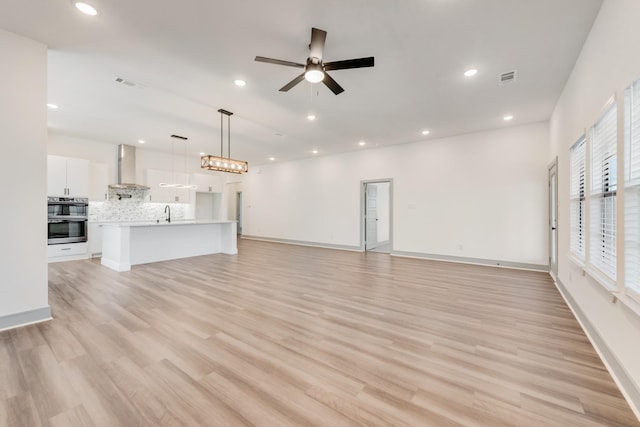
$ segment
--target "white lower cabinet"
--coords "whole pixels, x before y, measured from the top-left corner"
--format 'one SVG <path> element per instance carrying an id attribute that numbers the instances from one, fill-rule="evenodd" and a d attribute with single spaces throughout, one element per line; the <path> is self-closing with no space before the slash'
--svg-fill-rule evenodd
<path id="1" fill-rule="evenodd" d="M 80 243 L 75 243 L 52 245 L 47 246 L 48 261 L 51 262 L 64 261 L 80 259 L 86 259 L 88 255 L 88 245 L 85 241 Z"/>
<path id="2" fill-rule="evenodd" d="M 88 256 L 91 258 L 100 256 L 102 252 L 102 226 L 98 224 L 93 223 L 89 223 L 88 228 Z"/>

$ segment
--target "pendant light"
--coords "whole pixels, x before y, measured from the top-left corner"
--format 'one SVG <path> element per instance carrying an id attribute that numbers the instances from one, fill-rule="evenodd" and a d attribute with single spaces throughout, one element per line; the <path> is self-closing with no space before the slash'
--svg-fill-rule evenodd
<path id="1" fill-rule="evenodd" d="M 184 176 L 187 177 L 187 170 L 186 163 L 187 151 L 186 142 L 188 138 L 183 136 L 177 135 L 173 134 L 175 135 L 171 135 L 172 141 L 172 148 L 171 165 L 172 173 L 171 178 L 173 182 L 171 183 L 159 183 L 159 187 L 166 187 L 184 189 L 197 189 L 196 185 L 185 183 L 177 183 L 175 176 L 174 160 L 175 154 L 175 139 L 179 139 L 184 141 Z"/>
<path id="2" fill-rule="evenodd" d="M 216 171 L 240 174 L 248 172 L 248 162 L 240 160 L 231 159 L 230 148 L 230 117 L 233 113 L 223 109 L 219 109 L 221 126 L 220 149 L 220 156 L 206 155 L 201 156 L 201 168 Z M 223 146 L 223 134 L 224 122 L 223 117 L 227 115 L 228 145 L 227 153 L 228 157 L 224 157 Z"/>

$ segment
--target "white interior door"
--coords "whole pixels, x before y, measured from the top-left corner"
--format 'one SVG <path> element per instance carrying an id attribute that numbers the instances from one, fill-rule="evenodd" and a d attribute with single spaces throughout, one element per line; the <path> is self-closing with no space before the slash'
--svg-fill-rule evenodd
<path id="1" fill-rule="evenodd" d="M 378 204 L 378 187 L 374 184 L 365 184 L 365 227 L 365 241 L 366 249 L 369 250 L 373 249 L 378 246 L 378 234 L 377 230 L 378 228 L 377 224 L 378 220 L 377 214 Z"/>
<path id="2" fill-rule="evenodd" d="M 554 164 L 550 166 L 549 171 L 549 248 L 549 268 L 555 278 L 557 277 L 558 265 L 557 267 L 558 255 L 558 245 L 557 214 L 557 190 L 558 186 L 557 181 L 557 162 L 554 162 Z"/>

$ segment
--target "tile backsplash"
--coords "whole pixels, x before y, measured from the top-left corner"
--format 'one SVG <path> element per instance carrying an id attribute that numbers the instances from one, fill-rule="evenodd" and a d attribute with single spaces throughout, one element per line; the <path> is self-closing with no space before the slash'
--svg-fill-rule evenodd
<path id="1" fill-rule="evenodd" d="M 141 201 L 148 200 L 149 189 L 133 188 L 115 188 L 109 185 L 108 192 L 108 200 L 112 201 L 119 200 L 129 200 L 131 201 L 136 200 Z"/>
<path id="2" fill-rule="evenodd" d="M 164 210 L 166 205 L 170 206 L 172 219 L 187 219 L 187 211 L 188 205 L 183 203 L 163 203 L 145 202 L 141 199 L 127 198 L 123 198 L 120 200 L 116 199 L 103 202 L 97 202 L 91 201 L 89 204 L 89 221 L 95 222 L 102 221 L 127 221 L 150 220 L 164 219 L 165 215 Z"/>

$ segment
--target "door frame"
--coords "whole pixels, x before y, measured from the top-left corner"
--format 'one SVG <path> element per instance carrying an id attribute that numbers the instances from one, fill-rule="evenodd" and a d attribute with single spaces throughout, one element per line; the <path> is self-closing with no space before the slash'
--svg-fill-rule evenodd
<path id="1" fill-rule="evenodd" d="M 549 271 L 553 278 L 556 279 L 558 272 L 558 238 L 559 236 L 558 229 L 558 158 L 557 155 L 552 162 L 548 166 L 548 229 L 547 233 L 548 238 L 549 262 Z M 551 188 L 552 184 L 551 176 L 555 174 L 555 185 L 553 189 Z M 555 254 L 555 263 L 552 262 L 552 254 Z M 555 218 L 555 223 L 553 223 L 553 218 Z"/>
<path id="2" fill-rule="evenodd" d="M 364 180 L 360 180 L 360 250 L 366 253 L 366 188 L 367 184 L 389 183 L 389 235 L 390 253 L 393 253 L 394 244 L 393 243 L 394 239 L 393 228 L 394 221 L 393 206 L 393 178 L 380 178 L 382 179 Z"/>
<path id="3" fill-rule="evenodd" d="M 236 230 L 238 235 L 242 235 L 243 229 L 243 211 L 242 207 L 243 201 L 243 195 L 242 191 L 236 191 L 236 199 L 235 201 L 236 209 L 237 230 Z"/>

